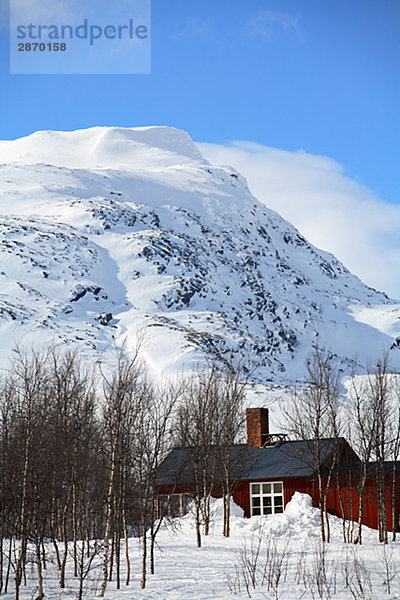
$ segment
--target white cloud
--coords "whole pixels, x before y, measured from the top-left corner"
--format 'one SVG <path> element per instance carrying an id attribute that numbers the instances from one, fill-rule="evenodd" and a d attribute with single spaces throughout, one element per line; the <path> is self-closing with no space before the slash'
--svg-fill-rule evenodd
<path id="1" fill-rule="evenodd" d="M 177 41 L 186 40 L 195 40 L 208 39 L 210 36 L 215 35 L 215 18 L 208 16 L 204 16 L 203 18 L 197 17 L 191 17 L 186 19 L 185 26 L 171 31 L 170 34 L 172 39 Z"/>
<path id="2" fill-rule="evenodd" d="M 290 14 L 268 10 L 262 10 L 249 22 L 247 27 L 250 34 L 269 39 L 273 36 L 274 32 L 280 31 L 289 32 L 294 32 L 299 39 L 301 38 L 299 23 L 298 18 Z"/>
<path id="3" fill-rule="evenodd" d="M 308 154 L 303 151 L 289 152 L 249 142 L 235 142 L 228 146 L 209 144 L 198 144 L 202 153 L 210 162 L 233 166 L 247 178 L 252 193 L 269 207 L 275 210 L 292 223 L 317 247 L 331 252 L 367 284 L 384 291 L 395 298 L 400 298 L 400 206 L 387 203 L 378 197 L 368 188 L 347 177 L 342 166 L 330 158 Z"/>

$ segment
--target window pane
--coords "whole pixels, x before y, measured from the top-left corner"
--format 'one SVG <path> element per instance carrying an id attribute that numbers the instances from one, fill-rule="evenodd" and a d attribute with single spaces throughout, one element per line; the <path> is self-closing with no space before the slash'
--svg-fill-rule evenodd
<path id="1" fill-rule="evenodd" d="M 283 482 L 267 482 L 263 483 L 251 483 L 250 486 L 252 515 L 268 515 L 276 513 L 283 513 L 284 502 L 283 493 Z"/>

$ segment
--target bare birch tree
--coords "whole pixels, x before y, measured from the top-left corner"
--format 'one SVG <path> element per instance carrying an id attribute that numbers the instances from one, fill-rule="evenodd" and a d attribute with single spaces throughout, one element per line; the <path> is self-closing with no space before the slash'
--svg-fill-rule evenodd
<path id="1" fill-rule="evenodd" d="M 358 516 L 357 531 L 355 536 L 354 543 L 358 544 L 362 544 L 362 522 L 366 499 L 366 485 L 369 472 L 369 464 L 373 455 L 375 432 L 377 426 L 376 419 L 376 414 L 373 408 L 368 388 L 368 382 L 358 379 L 353 375 L 350 381 L 349 390 L 349 400 L 348 413 L 350 417 L 351 426 L 349 431 L 352 435 L 351 442 L 361 461 L 360 470 L 357 474 L 358 480 L 356 489 L 358 497 Z"/>
<path id="2" fill-rule="evenodd" d="M 210 370 L 196 370 L 184 383 L 183 399 L 178 412 L 176 429 L 178 445 L 191 449 L 190 465 L 187 465 L 191 472 L 192 484 L 192 495 L 195 507 L 196 537 L 197 545 L 201 548 L 201 524 L 204 523 L 204 535 L 208 535 L 210 520 L 210 501 L 215 482 L 216 454 L 215 450 L 218 433 L 218 419 L 217 406 L 215 400 L 218 393 L 217 389 L 219 384 L 217 367 L 213 366 Z"/>
<path id="3" fill-rule="evenodd" d="M 130 434 L 135 428 L 137 418 L 140 413 L 140 404 L 143 398 L 144 374 L 143 367 L 140 363 L 137 352 L 130 361 L 120 353 L 117 359 L 117 365 L 110 377 L 104 377 L 104 384 L 103 388 L 104 398 L 103 420 L 104 424 L 104 444 L 106 449 L 108 464 L 106 503 L 106 516 L 104 538 L 103 563 L 102 569 L 103 573 L 99 596 L 103 597 L 107 588 L 110 553 L 110 537 L 112 533 L 114 497 L 117 489 L 117 477 L 123 456 L 129 451 Z"/>
<path id="4" fill-rule="evenodd" d="M 332 362 L 329 352 L 317 346 L 306 365 L 307 374 L 303 387 L 294 391 L 290 407 L 283 410 L 285 429 L 296 438 L 307 443 L 313 471 L 317 482 L 321 538 L 323 542 L 330 540 L 329 520 L 327 510 L 327 497 L 338 456 L 338 439 L 340 432 L 339 408 L 340 404 L 340 380 L 337 368 Z M 326 444 L 323 438 L 331 438 L 330 449 L 328 460 L 325 452 Z"/>
<path id="5" fill-rule="evenodd" d="M 238 482 L 249 466 L 246 461 L 248 456 L 244 448 L 236 445 L 245 421 L 245 414 L 244 405 L 247 381 L 241 365 L 231 361 L 223 370 L 217 373 L 219 384 L 216 389 L 216 395 L 215 399 L 217 418 L 216 451 L 218 465 L 217 474 L 217 484 L 220 485 L 223 497 L 223 536 L 230 537 L 230 503 L 233 492 Z"/>

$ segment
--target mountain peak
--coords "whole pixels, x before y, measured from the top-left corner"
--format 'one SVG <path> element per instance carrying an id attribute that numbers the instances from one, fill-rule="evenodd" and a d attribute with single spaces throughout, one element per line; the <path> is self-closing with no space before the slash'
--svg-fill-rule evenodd
<path id="1" fill-rule="evenodd" d="M 73 132 L 38 132 L 20 140 L 0 142 L 0 236 L 2 240 L 0 247 L 0 331 L 4 360 L 16 342 L 29 344 L 36 339 L 78 346 L 82 355 L 95 361 L 116 345 L 135 346 L 138 331 L 146 330 L 144 351 L 154 373 L 181 372 L 208 354 L 222 360 L 231 352 L 256 364 L 258 380 L 285 384 L 303 376 L 305 360 L 316 344 L 330 348 L 344 372 L 350 371 L 354 355 L 362 367 L 381 353 L 383 347 L 393 347 L 394 362 L 400 363 L 400 307 L 381 293 L 367 287 L 333 256 L 312 246 L 292 225 L 252 197 L 243 178 L 233 169 L 213 166 L 203 160 L 187 133 L 168 127 L 124 128 L 97 127 Z"/>
<path id="2" fill-rule="evenodd" d="M 207 164 L 187 132 L 172 127 L 162 126 L 151 126 L 135 128 L 111 127 L 95 127 L 73 131 L 39 131 L 25 137 L 10 141 L 0 141 L 0 162 L 15 162 L 27 164 L 43 163 L 72 168 L 112 168 L 116 169 L 153 168 L 166 168 L 174 165 L 197 162 Z"/>

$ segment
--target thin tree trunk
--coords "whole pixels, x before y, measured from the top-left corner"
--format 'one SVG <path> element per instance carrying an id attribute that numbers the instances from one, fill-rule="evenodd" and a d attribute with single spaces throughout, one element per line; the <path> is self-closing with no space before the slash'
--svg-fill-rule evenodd
<path id="1" fill-rule="evenodd" d="M 364 461 L 363 468 L 363 473 L 358 488 L 358 520 L 357 533 L 356 537 L 354 541 L 355 544 L 362 544 L 362 521 L 364 509 L 364 500 L 366 477 L 366 472 L 367 466 Z"/>
<path id="2" fill-rule="evenodd" d="M 8 590 L 9 577 L 10 573 L 11 563 L 12 547 L 12 543 L 13 539 L 12 535 L 10 534 L 9 546 L 8 559 L 7 571 L 6 575 L 5 586 L 5 594 L 7 594 Z"/>
<path id="3" fill-rule="evenodd" d="M 103 577 L 101 586 L 99 594 L 100 597 L 104 597 L 107 585 L 108 575 L 108 563 L 109 541 L 109 525 L 107 522 L 106 526 L 106 530 L 104 540 L 103 564 L 102 567 Z"/>
<path id="4" fill-rule="evenodd" d="M 209 535 L 210 523 L 210 505 L 211 493 L 211 489 L 207 492 L 205 487 L 203 499 L 203 506 L 204 528 L 204 535 L 207 536 Z"/>
<path id="5" fill-rule="evenodd" d="M 44 539 L 45 538 L 41 537 L 41 552 L 43 569 L 46 570 L 47 570 L 46 551 L 45 545 L 44 543 Z M 44 534 L 44 532 L 42 530 L 42 537 Z"/>
<path id="6" fill-rule="evenodd" d="M 99 594 L 100 597 L 104 597 L 107 586 L 108 570 L 109 539 L 111 529 L 112 507 L 112 499 L 114 488 L 114 481 L 116 465 L 115 466 L 116 453 L 116 449 L 119 433 L 119 424 L 115 433 L 111 455 L 111 461 L 109 483 L 107 497 L 107 511 L 106 526 L 104 538 L 104 547 L 102 571 L 103 575 L 102 582 Z"/>
<path id="7" fill-rule="evenodd" d="M 231 496 L 229 492 L 225 492 L 224 494 L 223 505 L 223 513 L 224 511 L 223 520 L 223 534 L 226 538 L 230 536 L 230 500 Z"/>
<path id="8" fill-rule="evenodd" d="M 18 556 L 15 569 L 15 574 L 14 578 L 15 582 L 15 594 L 14 596 L 15 600 L 19 600 L 19 592 L 23 574 L 24 569 L 25 557 L 25 539 L 23 536 L 20 540 L 18 552 Z"/>
<path id="9" fill-rule="evenodd" d="M 83 596 L 84 571 L 84 542 L 82 539 L 82 544 L 81 548 L 79 564 L 80 565 L 79 574 L 79 585 L 78 600 L 82 600 Z"/>
<path id="10" fill-rule="evenodd" d="M 4 543 L 3 536 L 3 523 L 2 523 L 1 527 L 0 552 L 0 596 L 3 588 L 3 541 Z"/>
<path id="11" fill-rule="evenodd" d="M 318 474 L 318 479 L 319 501 L 319 507 L 320 525 L 320 529 L 322 542 L 326 542 L 325 534 L 324 513 L 324 505 L 323 492 L 322 479 L 320 474 Z"/>
<path id="12" fill-rule="evenodd" d="M 74 577 L 78 577 L 78 568 L 77 545 L 77 518 L 76 514 L 77 510 L 76 486 L 74 482 L 72 493 L 72 519 L 73 541 L 73 550 L 74 572 Z M 75 478 L 75 469 L 73 477 Z"/>
<path id="13" fill-rule="evenodd" d="M 123 525 L 124 535 L 125 549 L 126 571 L 126 585 L 128 586 L 130 582 L 130 561 L 129 557 L 128 536 L 126 519 L 125 508 L 125 502 L 123 502 L 122 513 Z"/>
<path id="14" fill-rule="evenodd" d="M 120 580 L 120 540 L 121 540 L 119 532 L 117 533 L 116 534 L 116 552 L 115 556 L 116 564 L 116 583 L 117 589 L 120 589 L 121 585 Z"/>
<path id="15" fill-rule="evenodd" d="M 339 478 L 337 475 L 336 479 L 338 496 L 339 500 L 339 504 L 342 516 L 342 527 L 343 541 L 344 543 L 349 542 L 348 535 L 347 537 L 346 521 L 344 504 L 341 489 Z"/>
<path id="16" fill-rule="evenodd" d="M 197 546 L 201 548 L 201 539 L 200 518 L 200 498 L 196 498 L 196 502 L 195 500 L 196 506 L 196 534 Z"/>
<path id="17" fill-rule="evenodd" d="M 150 573 L 154 575 L 155 569 L 154 552 L 155 540 L 154 525 L 153 527 L 153 523 L 150 530 Z"/>
<path id="18" fill-rule="evenodd" d="M 63 544 L 64 548 L 63 555 L 61 563 L 60 578 L 60 587 L 65 589 L 65 575 L 67 559 L 68 551 L 68 539 L 66 523 L 67 519 L 68 501 L 67 499 L 67 503 L 65 506 L 63 514 L 62 530 L 63 540 Z"/>
<path id="19" fill-rule="evenodd" d="M 28 542 L 26 537 L 25 536 L 24 543 L 24 551 L 22 565 L 22 572 L 24 580 L 24 586 L 28 585 L 27 584 L 26 571 L 26 558 L 27 546 Z"/>
<path id="20" fill-rule="evenodd" d="M 115 531 L 112 532 L 111 545 L 110 559 L 109 570 L 108 579 L 111 583 L 112 580 L 113 568 L 114 561 L 115 547 Z"/>
<path id="21" fill-rule="evenodd" d="M 143 517 L 142 520 L 142 568 L 141 585 L 141 589 L 144 589 L 146 585 L 146 574 L 147 552 L 147 535 L 145 517 Z"/>
<path id="22" fill-rule="evenodd" d="M 397 523 L 396 522 L 396 461 L 393 461 L 392 482 L 392 499 L 391 497 L 392 503 L 392 542 L 396 541 L 396 527 Z"/>
<path id="23" fill-rule="evenodd" d="M 53 536 L 52 540 L 55 551 L 57 564 L 57 567 L 60 572 L 61 569 L 61 564 L 59 551 L 57 542 L 55 538 Z"/>
<path id="24" fill-rule="evenodd" d="M 38 594 L 36 600 L 43 600 L 44 596 L 43 587 L 43 582 L 42 567 L 40 547 L 40 541 L 36 536 L 35 541 L 36 556 L 37 576 Z"/>
<path id="25" fill-rule="evenodd" d="M 330 478 L 329 476 L 328 480 L 324 493 L 323 507 L 325 526 L 326 538 L 325 540 L 328 544 L 330 541 L 330 525 L 328 513 L 327 508 L 327 497 L 330 484 Z"/>
<path id="26" fill-rule="evenodd" d="M 379 535 L 379 541 L 388 544 L 387 525 L 386 509 L 385 496 L 385 483 L 383 467 L 383 461 L 378 464 L 378 473 L 377 480 L 378 501 Z"/>
<path id="27" fill-rule="evenodd" d="M 29 458 L 30 442 L 30 434 L 28 428 L 26 431 L 26 435 L 23 472 L 22 481 L 22 491 L 21 508 L 19 524 L 20 543 L 15 570 L 15 600 L 18 600 L 19 596 L 19 588 L 21 583 L 25 560 L 24 556 L 25 540 L 25 510 L 26 494 Z"/>
<path id="28" fill-rule="evenodd" d="M 65 576 L 67 559 L 68 551 L 68 540 L 66 535 L 64 538 L 64 549 L 63 556 L 61 564 L 60 579 L 60 586 L 61 588 L 65 588 Z"/>

